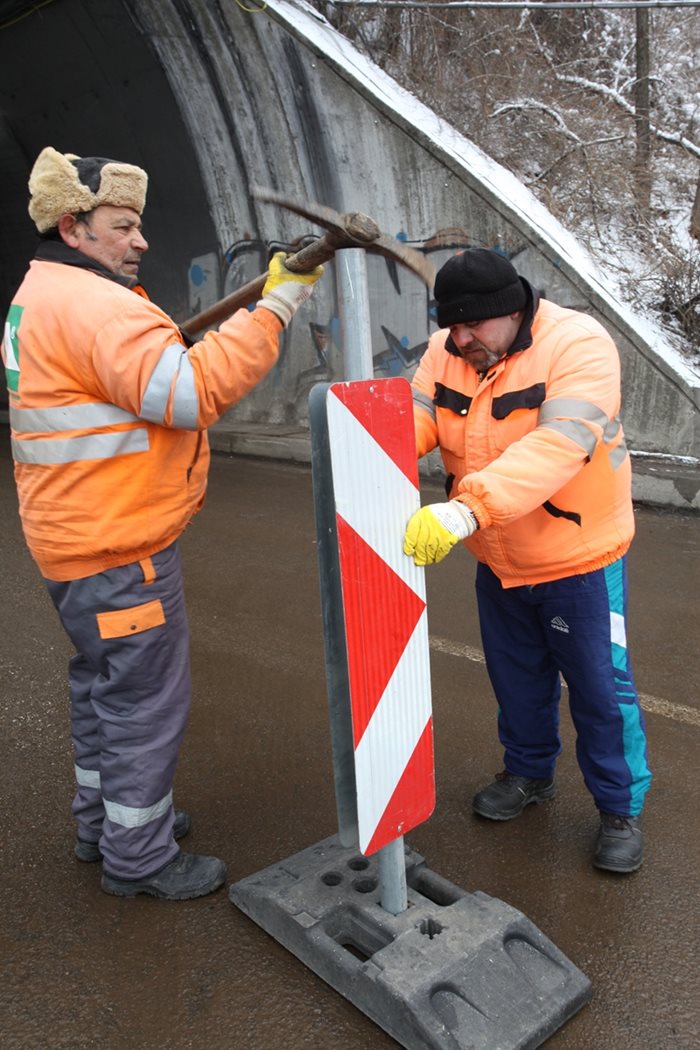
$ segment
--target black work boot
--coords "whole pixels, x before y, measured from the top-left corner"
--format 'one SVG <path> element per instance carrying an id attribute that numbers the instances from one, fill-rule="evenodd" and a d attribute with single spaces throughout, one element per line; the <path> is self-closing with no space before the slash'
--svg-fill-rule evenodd
<path id="1" fill-rule="evenodd" d="M 635 871 L 641 866 L 643 858 L 643 838 L 639 817 L 634 817 L 600 812 L 601 821 L 595 848 L 593 865 L 598 868 L 619 873 L 627 873 Z"/>
<path id="2" fill-rule="evenodd" d="M 476 794 L 472 804 L 474 812 L 483 817 L 493 820 L 508 820 L 519 816 L 527 805 L 534 802 L 538 803 L 553 798 L 555 794 L 554 779 L 531 779 L 504 771 L 497 774 L 494 782 Z"/>
<path id="3" fill-rule="evenodd" d="M 134 897 L 140 894 L 150 895 L 165 900 L 183 900 L 204 896 L 218 889 L 226 879 L 226 868 L 224 862 L 213 857 L 181 853 L 158 872 L 134 881 L 117 878 L 103 871 L 101 886 L 106 893 L 124 897 Z"/>
<path id="4" fill-rule="evenodd" d="M 91 842 L 77 838 L 74 851 L 77 858 L 82 862 L 91 863 L 102 860 L 102 855 L 97 842 Z M 174 839 L 178 841 L 186 836 L 191 831 L 192 821 L 190 814 L 183 810 L 177 811 L 176 809 L 173 830 Z"/>

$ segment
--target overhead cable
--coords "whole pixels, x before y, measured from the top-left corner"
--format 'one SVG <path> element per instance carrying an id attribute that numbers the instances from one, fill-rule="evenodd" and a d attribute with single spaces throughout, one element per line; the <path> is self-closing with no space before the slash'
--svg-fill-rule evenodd
<path id="1" fill-rule="evenodd" d="M 576 10 L 617 9 L 691 8 L 700 6 L 700 0 L 589 0 L 524 0 L 433 0 L 376 0 L 328 0 L 334 6 L 359 6 L 383 8 L 410 8 L 428 11 L 434 9 L 470 9 L 489 8 L 493 9 Z"/>

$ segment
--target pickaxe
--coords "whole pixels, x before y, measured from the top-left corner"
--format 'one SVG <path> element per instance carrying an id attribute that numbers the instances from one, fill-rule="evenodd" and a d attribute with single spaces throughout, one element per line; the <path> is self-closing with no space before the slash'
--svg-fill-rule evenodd
<path id="1" fill-rule="evenodd" d="M 435 277 L 434 268 L 427 258 L 416 250 L 381 232 L 376 222 L 366 214 L 358 212 L 342 214 L 317 203 L 302 205 L 273 190 L 254 188 L 251 195 L 258 200 L 277 204 L 325 228 L 326 234 L 286 258 L 285 265 L 294 272 L 307 272 L 330 260 L 337 250 L 344 248 L 361 248 L 384 256 L 409 268 L 432 289 Z M 260 298 L 267 277 L 266 272 L 183 323 L 180 327 L 190 336 L 221 321 L 240 308 L 248 306 Z"/>

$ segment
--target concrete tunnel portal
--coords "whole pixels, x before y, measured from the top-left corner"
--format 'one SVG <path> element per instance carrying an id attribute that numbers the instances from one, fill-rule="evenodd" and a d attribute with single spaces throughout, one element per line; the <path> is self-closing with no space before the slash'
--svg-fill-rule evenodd
<path id="1" fill-rule="evenodd" d="M 54 0 L 39 6 L 20 0 L 0 2 L 0 83 L 1 87 L 0 164 L 5 191 L 0 204 L 0 288 L 4 313 L 37 243 L 26 209 L 28 173 L 38 152 L 48 143 L 65 152 L 119 157 L 142 166 L 150 173 L 145 228 L 151 247 L 142 265 L 142 278 L 152 297 L 180 322 L 264 270 L 270 248 L 291 246 L 316 230 L 304 220 L 250 197 L 253 184 L 285 189 L 291 199 L 316 201 L 340 211 L 361 210 L 377 216 L 384 230 L 428 254 L 437 267 L 454 249 L 477 243 L 502 249 L 529 279 L 558 302 L 593 312 L 611 329 L 620 347 L 625 395 L 623 419 L 640 487 L 643 476 L 652 500 L 690 508 L 699 507 L 700 382 L 658 332 L 628 311 L 579 245 L 516 180 L 364 58 L 304 1 L 273 0 L 255 14 L 233 4 L 200 0 Z M 343 378 L 332 264 L 330 277 L 284 339 L 278 366 L 251 396 L 227 414 L 222 423 L 307 424 L 307 395 L 316 382 Z M 428 289 L 413 275 L 380 258 L 369 257 L 375 375 L 411 375 L 434 325 Z M 659 478 L 658 456 L 675 466 L 666 478 Z"/>

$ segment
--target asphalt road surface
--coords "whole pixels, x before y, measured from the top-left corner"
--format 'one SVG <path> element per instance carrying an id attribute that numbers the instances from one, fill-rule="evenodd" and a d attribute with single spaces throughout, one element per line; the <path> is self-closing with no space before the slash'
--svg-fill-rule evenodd
<path id="1" fill-rule="evenodd" d="M 630 555 L 630 646 L 647 719 L 654 781 L 645 812 L 646 860 L 640 872 L 624 878 L 599 872 L 590 863 L 598 817 L 575 764 L 573 732 L 564 702 L 557 799 L 502 825 L 472 817 L 470 798 L 501 766 L 493 701 L 481 654 L 470 556 L 459 550 L 427 574 L 438 800 L 434 815 L 406 837 L 433 870 L 469 892 L 480 890 L 521 910 L 593 983 L 593 999 L 546 1042 L 552 1050 L 689 1050 L 700 1046 L 700 823 L 699 584 L 700 522 L 696 516 L 638 508 L 638 533 Z M 80 864 L 73 855 L 72 760 L 69 746 L 66 666 L 71 650 L 21 538 L 5 430 L 0 458 L 3 618 L 0 642 L 0 904 L 0 1044 L 3 1050 L 264 1050 L 331 1047 L 335 1050 L 390 1050 L 395 1041 L 230 903 L 226 887 L 201 901 L 170 903 L 144 897 L 124 901 L 101 893 L 99 865 Z M 277 462 L 218 456 L 213 461 L 207 506 L 181 539 L 191 628 L 195 701 L 176 781 L 176 804 L 191 811 L 195 825 L 183 848 L 225 858 L 231 884 L 336 833 L 336 823 L 310 469 Z M 441 498 L 439 489 L 424 485 L 424 500 Z"/>

